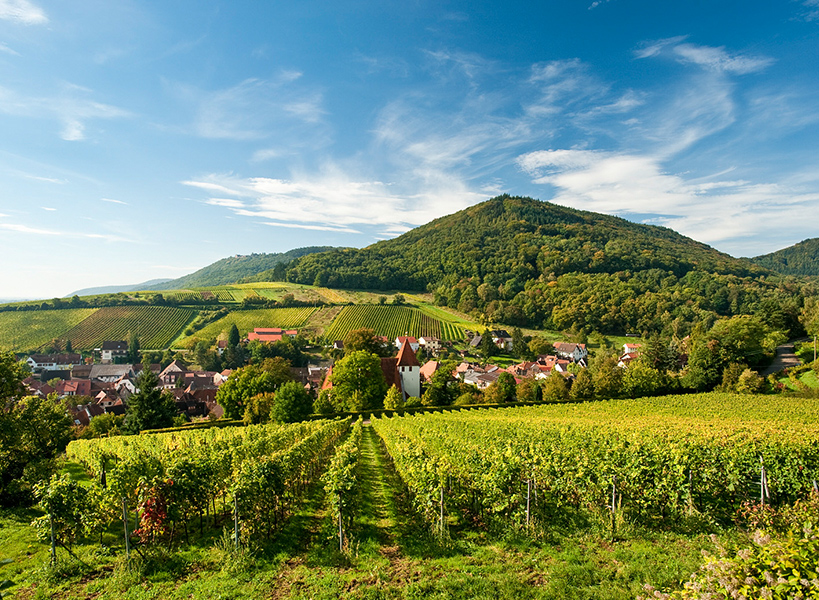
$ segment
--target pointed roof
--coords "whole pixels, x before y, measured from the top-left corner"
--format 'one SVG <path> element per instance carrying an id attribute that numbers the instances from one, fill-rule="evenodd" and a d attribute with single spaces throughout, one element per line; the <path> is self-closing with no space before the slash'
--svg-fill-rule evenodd
<path id="1" fill-rule="evenodd" d="M 397 367 L 410 367 L 415 366 L 419 367 L 421 366 L 412 348 L 410 343 L 403 343 L 399 351 L 397 358 Z"/>

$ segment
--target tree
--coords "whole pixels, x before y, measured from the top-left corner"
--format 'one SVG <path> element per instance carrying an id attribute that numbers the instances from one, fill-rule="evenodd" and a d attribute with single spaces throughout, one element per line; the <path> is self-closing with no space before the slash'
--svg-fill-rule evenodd
<path id="1" fill-rule="evenodd" d="M 140 356 L 140 344 L 138 336 L 133 332 L 129 332 L 128 347 L 127 353 L 128 361 L 133 364 L 138 363 Z"/>
<path id="2" fill-rule="evenodd" d="M 228 334 L 228 347 L 234 347 L 240 344 L 240 335 L 236 323 L 232 324 Z"/>
<path id="3" fill-rule="evenodd" d="M 132 433 L 137 433 L 143 430 L 163 428 L 172 426 L 177 412 L 176 406 L 173 395 L 159 388 L 159 377 L 149 369 L 143 369 L 135 381 L 138 391 L 129 397 L 124 424 L 124 429 Z"/>
<path id="4" fill-rule="evenodd" d="M 344 349 L 344 353 L 347 354 L 358 351 L 365 351 L 380 356 L 389 356 L 392 350 L 392 346 L 385 346 L 382 340 L 378 337 L 373 329 L 369 328 L 360 328 L 348 332 L 343 339 Z"/>
<path id="5" fill-rule="evenodd" d="M 489 334 L 488 330 L 485 330 L 481 338 L 480 347 L 480 351 L 483 358 L 487 360 L 498 353 L 498 348 L 494 342 L 491 335 Z"/>
<path id="6" fill-rule="evenodd" d="M 65 352 L 68 353 L 73 353 L 73 348 L 72 343 L 70 339 L 67 339 L 65 345 Z"/>
<path id="7" fill-rule="evenodd" d="M 516 392 L 516 398 L 518 402 L 539 402 L 542 398 L 542 388 L 535 379 L 527 378 L 517 385 Z"/>
<path id="8" fill-rule="evenodd" d="M 265 359 L 260 365 L 250 365 L 234 370 L 217 392 L 216 399 L 230 419 L 238 419 L 243 417 L 245 409 L 245 404 L 248 399 L 257 395 L 276 391 L 280 385 L 292 379 L 289 362 L 281 357 Z"/>
<path id="9" fill-rule="evenodd" d="M 19 400 L 13 396 L 5 398 L 0 407 L 0 507 L 30 502 L 33 485 L 40 480 L 48 478 L 55 469 L 54 460 L 65 448 L 72 436 L 72 422 L 65 405 L 53 394 L 46 398 L 29 396 Z M 0 387 L 15 390 L 15 375 L 9 375 L 0 364 Z"/>
<path id="10" fill-rule="evenodd" d="M 274 421 L 284 423 L 291 423 L 301 421 L 307 418 L 313 412 L 313 403 L 311 397 L 300 383 L 295 381 L 290 381 L 281 385 L 275 394 L 270 412 L 270 418 Z"/>
<path id="11" fill-rule="evenodd" d="M 602 358 L 591 365 L 593 385 L 598 398 L 602 399 L 619 398 L 622 394 L 622 387 L 623 369 L 619 367 L 617 358 L 612 356 Z"/>
<path id="12" fill-rule="evenodd" d="M 456 381 L 452 375 L 456 365 L 453 361 L 447 361 L 439 365 L 438 369 L 434 372 L 426 389 L 422 397 L 423 404 L 427 406 L 443 406 L 450 405 L 456 396 L 457 392 Z"/>
<path id="13" fill-rule="evenodd" d="M 668 383 L 663 373 L 651 366 L 641 359 L 638 359 L 631 362 L 625 371 L 622 382 L 624 391 L 627 397 L 634 398 L 652 396 L 661 394 L 667 390 Z"/>
<path id="14" fill-rule="evenodd" d="M 397 293 L 393 296 L 393 300 L 392 303 L 395 305 L 401 305 L 405 303 L 405 298 L 403 294 Z"/>
<path id="15" fill-rule="evenodd" d="M 243 418 L 245 425 L 265 423 L 269 421 L 272 415 L 270 415 L 274 400 L 274 393 L 267 392 L 250 397 L 244 404 L 245 408 Z"/>
<path id="16" fill-rule="evenodd" d="M 487 403 L 494 404 L 499 404 L 516 401 L 516 384 L 514 376 L 507 372 L 502 372 L 496 381 L 488 387 L 484 394 L 484 398 Z"/>
<path id="17" fill-rule="evenodd" d="M 554 371 L 541 383 L 543 402 L 554 403 L 564 402 L 569 399 L 569 387 L 565 378 L 558 372 Z"/>
<path id="18" fill-rule="evenodd" d="M 327 415 L 337 411 L 332 401 L 330 390 L 322 390 L 313 405 L 313 407 L 315 414 Z"/>
<path id="19" fill-rule="evenodd" d="M 19 396 L 23 391 L 22 381 L 27 375 L 25 368 L 22 364 L 17 361 L 15 355 L 10 352 L 0 352 L 0 401 L 3 405 L 8 400 Z"/>
<path id="20" fill-rule="evenodd" d="M 389 389 L 384 400 L 384 409 L 402 409 L 404 406 L 404 400 L 402 395 L 398 388 L 393 384 Z"/>
<path id="21" fill-rule="evenodd" d="M 580 369 L 577 373 L 570 389 L 570 397 L 574 400 L 588 400 L 594 398 L 595 394 L 595 389 L 591 374 L 588 369 Z"/>
<path id="22" fill-rule="evenodd" d="M 381 408 L 387 389 L 380 358 L 376 355 L 366 351 L 355 351 L 345 356 L 334 365 L 331 377 L 334 400 L 346 410 L 353 411 Z"/>
<path id="23" fill-rule="evenodd" d="M 530 360 L 534 357 L 526 342 L 522 332 L 517 326 L 512 331 L 512 351 L 514 355 L 522 360 Z"/>
<path id="24" fill-rule="evenodd" d="M 764 390 L 765 384 L 765 379 L 760 376 L 757 372 L 748 368 L 743 371 L 739 377 L 736 387 L 736 391 L 739 393 L 754 394 L 760 393 Z"/>

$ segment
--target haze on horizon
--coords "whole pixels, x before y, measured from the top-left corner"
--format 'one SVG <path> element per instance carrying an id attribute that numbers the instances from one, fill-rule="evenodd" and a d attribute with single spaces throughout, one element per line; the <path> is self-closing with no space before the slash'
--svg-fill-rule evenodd
<path id="1" fill-rule="evenodd" d="M 563 0 L 520 7 L 494 1 L 388 4 L 370 1 L 302 2 L 279 5 L 213 0 L 93 2 L 89 1 L 0 0 L 0 298 L 50 298 L 83 288 L 179 277 L 229 255 L 284 251 L 308 245 L 364 246 L 505 192 L 668 227 L 736 256 L 756 256 L 818 235 L 819 190 L 819 0 L 717 2 L 707 7 L 633 0 Z"/>

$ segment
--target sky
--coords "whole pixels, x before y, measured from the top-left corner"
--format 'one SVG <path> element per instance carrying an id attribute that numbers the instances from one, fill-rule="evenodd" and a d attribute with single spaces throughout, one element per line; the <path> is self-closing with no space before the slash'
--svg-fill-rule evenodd
<path id="1" fill-rule="evenodd" d="M 0 298 L 52 298 L 91 286 L 133 284 L 156 278 L 176 278 L 230 255 L 282 251 L 312 245 L 362 247 L 501 194 L 519 195 L 670 228 L 735 256 L 757 256 L 819 234 L 819 0 L 722 1 L 592 0 L 542 0 L 538 2 L 333 0 L 329 1 L 0 0 Z"/>

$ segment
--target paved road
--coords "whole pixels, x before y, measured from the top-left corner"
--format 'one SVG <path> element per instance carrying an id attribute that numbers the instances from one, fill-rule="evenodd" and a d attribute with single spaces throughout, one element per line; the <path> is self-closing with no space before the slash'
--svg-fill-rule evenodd
<path id="1" fill-rule="evenodd" d="M 770 366 L 762 372 L 763 376 L 779 372 L 786 368 L 800 365 L 801 363 L 800 359 L 795 354 L 794 342 L 792 342 L 781 345 L 776 348 L 776 355 Z"/>

